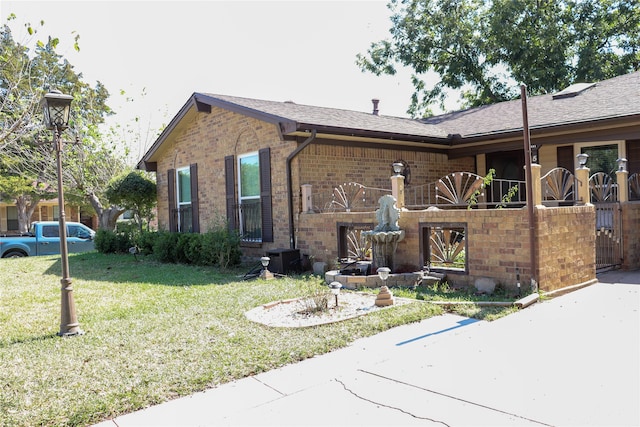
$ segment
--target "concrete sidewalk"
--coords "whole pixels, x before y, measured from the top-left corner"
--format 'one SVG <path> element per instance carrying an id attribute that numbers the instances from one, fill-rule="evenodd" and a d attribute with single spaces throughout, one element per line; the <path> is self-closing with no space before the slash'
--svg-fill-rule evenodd
<path id="1" fill-rule="evenodd" d="M 615 272 L 599 275 L 600 283 L 533 306 L 493 322 L 483 322 L 452 315 L 445 315 L 393 329 L 369 338 L 358 340 L 347 348 L 172 401 L 101 423 L 100 427 L 227 425 L 488 425 L 567 425 L 640 426 L 640 272 Z"/>

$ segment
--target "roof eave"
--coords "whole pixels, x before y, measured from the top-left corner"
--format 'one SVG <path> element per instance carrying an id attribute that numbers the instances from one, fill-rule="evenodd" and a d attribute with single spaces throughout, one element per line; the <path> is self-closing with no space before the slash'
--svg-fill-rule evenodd
<path id="1" fill-rule="evenodd" d="M 321 125 L 310 123 L 298 123 L 295 133 L 309 133 L 313 130 L 320 134 L 364 138 L 369 138 L 377 140 L 402 141 L 426 143 L 432 143 L 449 146 L 451 136 L 444 137 L 420 135 L 382 131 L 353 128 L 349 128 Z M 291 134 L 294 132 L 288 132 Z"/>

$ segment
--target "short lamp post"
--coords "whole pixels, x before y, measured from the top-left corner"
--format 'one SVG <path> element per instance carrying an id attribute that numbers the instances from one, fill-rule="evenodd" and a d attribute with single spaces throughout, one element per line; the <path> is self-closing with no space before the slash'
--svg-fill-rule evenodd
<path id="1" fill-rule="evenodd" d="M 379 276 L 383 283 L 383 285 L 386 285 L 386 282 L 389 276 L 391 270 L 387 267 L 381 267 L 377 269 L 378 276 Z"/>
<path id="2" fill-rule="evenodd" d="M 390 274 L 391 270 L 387 267 L 381 267 L 376 270 L 383 284 L 377 296 L 375 301 L 375 305 L 382 307 L 394 304 L 394 299 L 392 294 L 389 290 L 386 284 Z"/>
<path id="3" fill-rule="evenodd" d="M 267 280 L 273 279 L 274 277 L 273 273 L 272 273 L 268 270 L 268 266 L 270 262 L 270 258 L 265 256 L 260 258 L 260 261 L 263 267 L 263 268 L 260 274 L 260 278 Z"/>
<path id="4" fill-rule="evenodd" d="M 578 160 L 579 166 L 581 168 L 585 168 L 589 157 L 589 155 L 585 153 L 581 153 L 576 156 Z"/>
<path id="5" fill-rule="evenodd" d="M 70 277 L 68 257 L 67 238 L 62 172 L 61 153 L 63 145 L 61 133 L 68 128 L 70 108 L 73 97 L 55 90 L 45 94 L 42 103 L 44 118 L 44 123 L 47 129 L 53 131 L 53 142 L 56 153 L 59 214 L 59 232 L 62 273 L 61 286 L 61 319 L 59 336 L 70 336 L 79 335 L 83 333 L 78 322 L 73 295 L 72 281 Z"/>
<path id="6" fill-rule="evenodd" d="M 338 300 L 338 296 L 343 285 L 339 282 L 335 281 L 329 284 L 329 289 L 330 287 L 331 292 L 335 297 L 335 308 L 337 309 L 339 306 Z"/>

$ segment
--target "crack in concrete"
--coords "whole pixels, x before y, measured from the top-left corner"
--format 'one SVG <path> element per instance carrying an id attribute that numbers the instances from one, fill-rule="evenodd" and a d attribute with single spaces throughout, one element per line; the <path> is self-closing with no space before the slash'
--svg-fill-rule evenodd
<path id="1" fill-rule="evenodd" d="M 474 402 L 457 397 L 433 390 L 421 387 L 378 374 L 360 369 L 359 370 L 360 372 L 374 376 L 393 382 L 404 385 L 448 398 L 493 411 L 514 417 L 545 426 L 553 427 L 553 425 L 545 423 L 544 422 L 532 419 L 516 414 Z"/>
<path id="2" fill-rule="evenodd" d="M 368 399 L 358 394 L 352 390 L 347 387 L 341 380 L 335 378 L 334 380 L 340 384 L 341 384 L 345 391 L 350 393 L 357 398 L 367 402 L 401 412 L 410 416 L 414 418 L 429 421 L 436 423 L 441 424 L 447 427 L 451 427 L 447 423 L 437 420 L 431 418 L 418 416 L 401 408 L 396 407 L 388 405 Z"/>

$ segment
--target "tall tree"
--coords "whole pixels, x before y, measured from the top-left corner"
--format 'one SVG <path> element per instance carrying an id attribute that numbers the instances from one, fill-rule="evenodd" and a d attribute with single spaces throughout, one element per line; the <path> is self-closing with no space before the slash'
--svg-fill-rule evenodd
<path id="1" fill-rule="evenodd" d="M 47 90 L 56 89 L 74 96 L 69 130 L 61 136 L 64 140 L 71 141 L 77 140 L 81 145 L 67 144 L 63 153 L 63 169 L 66 175 L 65 184 L 82 193 L 100 215 L 103 209 L 99 202 L 94 203 L 110 178 L 122 170 L 124 162 L 114 159 L 114 152 L 101 149 L 103 145 L 98 127 L 112 111 L 106 103 L 109 93 L 99 81 L 93 87 L 83 81 L 82 73 L 76 73 L 73 66 L 55 50 L 60 41 L 53 37 L 33 43 L 33 49 L 15 41 L 8 24 L 0 27 L 0 120 L 0 147 L 4 151 L 0 163 L 0 182 L 11 183 L 17 177 L 24 178 L 25 182 L 48 183 L 53 189 L 57 187 L 55 160 L 52 144 L 37 142 L 51 140 L 51 133 L 43 128 L 40 101 Z M 30 217 L 26 209 L 36 208 L 39 193 L 35 190 L 24 194 L 32 200 L 30 204 L 20 203 L 20 195 L 16 195 L 15 201 L 19 211 L 19 225 L 21 229 L 29 226 L 23 222 Z M 99 168 L 102 172 L 111 165 L 110 175 L 95 175 L 96 170 L 80 160 L 88 159 L 77 154 L 80 152 L 92 152 L 91 159 L 93 166 L 101 162 Z M 28 36 L 34 37 L 38 30 L 26 24 Z M 79 50 L 77 34 L 74 47 Z M 93 185 L 87 185 L 87 181 L 91 181 Z M 11 14 L 9 20 L 16 18 Z M 88 173 L 94 173 L 87 179 Z"/>
<path id="2" fill-rule="evenodd" d="M 140 232 L 145 225 L 148 231 L 150 222 L 153 218 L 153 209 L 156 203 L 157 197 L 156 182 L 151 179 L 143 171 L 131 171 L 114 178 L 110 181 L 105 194 L 110 202 L 132 211 Z"/>
<path id="3" fill-rule="evenodd" d="M 388 6 L 392 11 L 391 39 L 373 43 L 366 54 L 357 55 L 357 62 L 361 69 L 378 74 L 394 74 L 399 65 L 413 70 L 412 81 L 415 89 L 408 112 L 414 116 L 426 115 L 436 105 L 443 109 L 450 91 L 461 91 L 463 108 L 513 99 L 519 95 L 518 84 L 526 83 L 531 94 L 542 94 L 559 90 L 574 82 L 597 81 L 640 69 L 640 7 L 637 0 L 422 0 L 391 0 Z M 430 72 L 435 72 L 440 80 L 431 86 L 424 77 Z"/>

